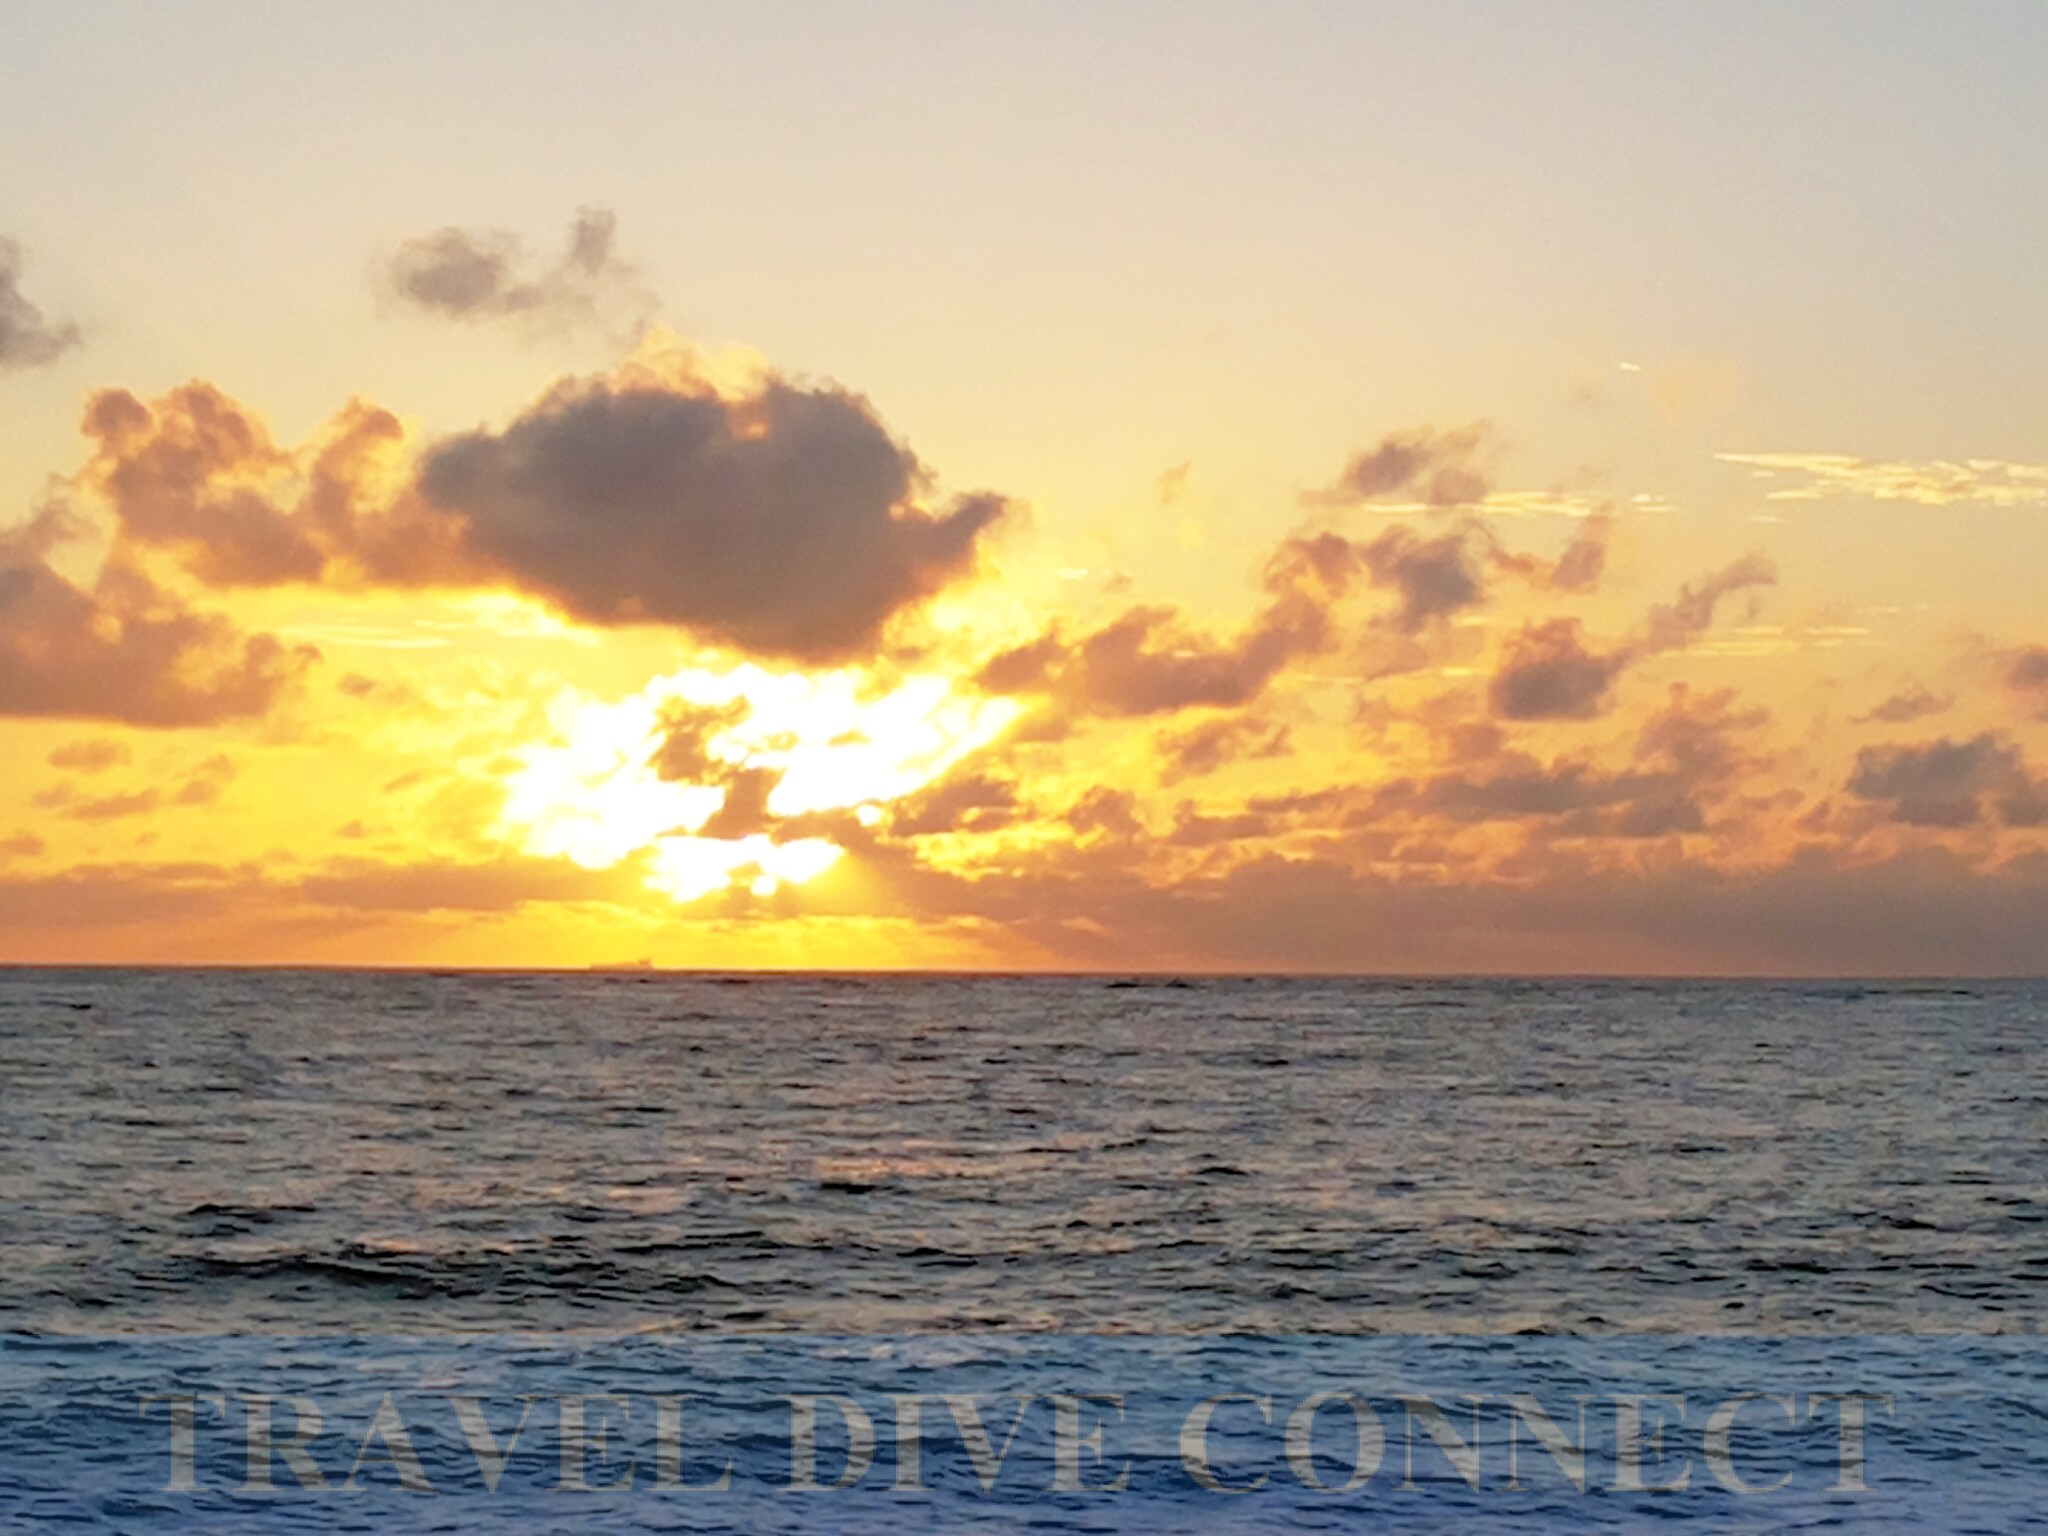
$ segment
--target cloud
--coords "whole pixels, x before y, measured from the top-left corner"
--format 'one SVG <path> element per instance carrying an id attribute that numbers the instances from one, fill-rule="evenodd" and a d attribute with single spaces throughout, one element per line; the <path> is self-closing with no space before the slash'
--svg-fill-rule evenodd
<path id="1" fill-rule="evenodd" d="M 927 507 L 930 476 L 856 395 L 764 376 L 724 393 L 694 370 L 693 358 L 634 361 L 616 379 L 560 383 L 501 433 L 480 430 L 442 441 L 414 461 L 397 418 L 365 401 L 352 401 L 314 440 L 295 450 L 278 446 L 260 417 L 200 380 L 146 404 L 126 390 L 103 391 L 88 402 L 84 428 L 97 447 L 75 486 L 109 508 L 122 544 L 167 552 L 196 579 L 217 588 L 274 585 L 516 587 L 591 625 L 669 624 L 741 649 L 818 663 L 872 653 L 887 622 L 975 569 L 981 538 L 1009 508 L 986 492 Z"/>
<path id="2" fill-rule="evenodd" d="M 151 813 L 160 808 L 162 801 L 161 793 L 153 788 L 81 799 L 68 786 L 61 784 L 35 794 L 31 803 L 39 810 L 52 811 L 66 819 L 90 823 L 108 822 Z"/>
<path id="3" fill-rule="evenodd" d="M 694 834 L 706 838 L 736 841 L 767 831 L 775 820 L 768 808 L 768 799 L 784 776 L 780 768 L 737 766 L 717 777 L 725 792 L 721 805 Z"/>
<path id="4" fill-rule="evenodd" d="M 669 623 L 738 648 L 813 662 L 846 660 L 876 648 L 885 623 L 973 569 L 979 538 L 1003 516 L 1007 504 L 990 493 L 955 498 L 943 511 L 927 510 L 917 499 L 927 477 L 915 457 L 891 438 L 864 400 L 843 391 L 770 378 L 750 393 L 728 398 L 706 386 L 596 383 L 560 386 L 501 433 L 475 432 L 442 442 L 425 456 L 417 483 L 430 504 L 465 521 L 465 549 L 523 588 L 590 625 Z"/>
<path id="5" fill-rule="evenodd" d="M 1761 554 L 1751 553 L 1695 582 L 1684 585 L 1672 603 L 1654 606 L 1647 616 L 1646 633 L 1639 646 L 1645 652 L 1657 652 L 1681 648 L 1710 627 L 1721 602 L 1734 593 L 1776 583 L 1776 572 L 1771 562 Z"/>
<path id="6" fill-rule="evenodd" d="M 31 804 L 67 819 L 88 822 L 105 822 L 155 813 L 166 807 L 202 807 L 214 804 L 239 771 L 225 754 L 215 754 L 188 771 L 175 785 L 149 785 L 139 789 L 82 798 L 72 784 L 64 781 L 36 793 Z"/>
<path id="7" fill-rule="evenodd" d="M 1193 708 L 1235 709 L 1253 702 L 1289 661 L 1317 649 L 1327 637 L 1327 617 L 1320 599 L 1298 589 L 1281 591 L 1237 637 L 1225 642 L 1191 629 L 1176 609 L 1162 605 L 1136 605 L 1071 645 L 1056 631 L 995 655 L 978 672 L 976 682 L 987 693 L 1049 693 L 1090 713 L 1123 716 L 1165 714 Z M 1284 585 L 1290 577 L 1277 570 L 1270 579 Z"/>
<path id="8" fill-rule="evenodd" d="M 953 832 L 990 832 L 1012 824 L 1019 818 L 1020 806 L 1015 784 L 985 773 L 972 773 L 944 780 L 892 806 L 888 829 L 898 838 Z"/>
<path id="9" fill-rule="evenodd" d="M 1847 789 L 1866 801 L 1889 802 L 1891 818 L 1908 826 L 1954 828 L 1980 823 L 1991 809 L 2012 825 L 2034 825 L 2040 820 L 2039 799 L 2041 788 L 2029 774 L 2019 748 L 2001 734 L 1986 732 L 1963 742 L 1945 737 L 1925 744 L 1867 747 L 1859 751 Z"/>
<path id="10" fill-rule="evenodd" d="M 712 754 L 711 745 L 715 738 L 746 720 L 750 707 L 744 699 L 739 698 L 713 706 L 675 698 L 664 702 L 660 718 L 661 738 L 649 763 L 661 781 L 706 784 L 714 782 L 732 770 L 732 760 Z"/>
<path id="11" fill-rule="evenodd" d="M 1163 785 L 1212 773 L 1231 762 L 1241 760 L 1268 760 L 1283 757 L 1292 750 L 1289 728 L 1239 715 L 1204 720 L 1184 730 L 1162 731 L 1153 742 Z"/>
<path id="12" fill-rule="evenodd" d="M 1378 788 L 1360 826 L 1390 814 L 1441 816 L 1457 823 L 1546 821 L 1554 834 L 1566 837 L 1654 838 L 1708 830 L 1707 808 L 1721 801 L 1762 761 L 1747 746 L 1744 737 L 1768 722 L 1766 711 L 1740 708 L 1731 689 L 1700 694 L 1677 683 L 1663 708 L 1643 721 L 1628 766 L 1610 770 L 1583 756 L 1543 762 L 1527 754 L 1503 750 L 1499 735 L 1466 736 L 1452 741 L 1457 770 L 1421 780 L 1397 779 Z"/>
<path id="13" fill-rule="evenodd" d="M 1635 745 L 1635 757 L 1672 773 L 1690 789 L 1722 789 L 1764 765 L 1765 760 L 1744 745 L 1744 738 L 1769 724 L 1769 711 L 1757 706 L 1742 707 L 1735 689 L 1718 689 L 1700 693 L 1683 682 L 1671 685 L 1665 706 L 1642 722 Z"/>
<path id="14" fill-rule="evenodd" d="M 1761 478 L 1800 477 L 1792 483 L 1766 492 L 1767 501 L 1818 501 L 1836 495 L 1941 506 L 1972 503 L 1999 507 L 2048 503 L 2048 464 L 1981 459 L 1961 461 L 1883 461 L 1836 454 L 1778 452 L 1774 453 L 1723 453 L 1715 456 L 1723 462 L 1750 466 Z"/>
<path id="15" fill-rule="evenodd" d="M 308 647 L 288 647 L 270 635 L 245 635 L 224 617 L 193 612 L 134 570 L 110 560 L 90 593 L 73 585 L 43 561 L 15 552 L 0 540 L 0 715 L 106 720 L 150 727 L 199 726 L 264 714 L 294 685 L 319 654 Z"/>
<path id="16" fill-rule="evenodd" d="M 75 324 L 48 322 L 39 307 L 23 296 L 18 285 L 23 263 L 22 252 L 16 242 L 0 236 L 0 372 L 44 366 L 80 343 L 81 336 Z"/>
<path id="17" fill-rule="evenodd" d="M 1478 462 L 1489 443 L 1491 432 L 1487 423 L 1479 422 L 1443 432 L 1428 427 L 1390 435 L 1350 459 L 1332 487 L 1311 499 L 1328 504 L 1349 504 L 1381 499 L 1416 501 L 1433 508 L 1474 504 L 1486 499 L 1490 481 Z"/>
<path id="18" fill-rule="evenodd" d="M 1128 791 L 1110 789 L 1105 786 L 1094 786 L 1085 792 L 1066 813 L 1064 819 L 1069 827 L 1082 838 L 1098 838 L 1113 842 L 1122 842 L 1142 835 L 1145 827 L 1137 814 L 1137 798 Z"/>
<path id="19" fill-rule="evenodd" d="M 1914 683 L 1894 693 L 1867 712 L 1852 718 L 1852 723 L 1861 724 L 1877 723 L 1897 725 L 1909 723 L 1947 711 L 1955 703 L 1951 696 L 1934 694 L 1921 685 Z"/>
<path id="20" fill-rule="evenodd" d="M 1464 528 L 1427 539 L 1397 524 L 1358 550 L 1377 584 L 1394 589 L 1401 603 L 1392 621 L 1404 634 L 1414 634 L 1431 624 L 1483 601 L 1484 591 L 1469 552 L 1470 530 Z"/>
<path id="21" fill-rule="evenodd" d="M 1596 514 L 1584 520 L 1575 532 L 1549 573 L 1548 584 L 1553 590 L 1576 593 L 1594 590 L 1604 573 L 1613 520 L 1609 514 Z"/>
<path id="22" fill-rule="evenodd" d="M 130 759 L 129 749 L 122 743 L 104 737 L 67 743 L 47 754 L 46 763 L 55 768 L 87 774 L 95 774 L 127 763 Z"/>
<path id="23" fill-rule="evenodd" d="M 97 445 L 76 485 L 106 503 L 123 541 L 169 552 L 197 579 L 218 588 L 324 582 L 340 585 L 478 584 L 487 574 L 460 548 L 461 525 L 397 488 L 406 444 L 404 429 L 393 414 L 360 400 L 350 402 L 311 443 L 292 451 L 278 446 L 261 418 L 204 381 L 192 381 L 147 404 L 126 390 L 102 390 L 88 401 L 82 429 Z"/>
<path id="24" fill-rule="evenodd" d="M 1495 716 L 1511 720 L 1588 719 L 1605 711 L 1614 684 L 1627 668 L 1646 656 L 1684 647 L 1710 627 L 1723 600 L 1735 593 L 1775 582 L 1775 570 L 1764 556 L 1752 554 L 1683 587 L 1672 602 L 1651 607 L 1637 636 L 1606 654 L 1593 651 L 1585 644 L 1578 619 L 1562 618 L 1527 623 L 1509 644 L 1491 682 L 1489 695 Z"/>
<path id="25" fill-rule="evenodd" d="M 1286 667 L 1331 646 L 1335 633 L 1334 611 L 1366 578 L 1399 596 L 1399 605 L 1386 624 L 1401 635 L 1413 634 L 1485 598 L 1479 570 L 1468 541 L 1484 531 L 1470 526 L 1431 539 L 1396 526 L 1369 542 L 1355 542 L 1332 532 L 1290 535 L 1276 546 L 1262 573 L 1264 604 L 1236 636 L 1226 640 L 1196 629 L 1172 606 L 1137 604 L 1075 641 L 1056 629 L 991 657 L 975 678 L 989 693 L 1040 693 L 1057 697 L 1089 713 L 1123 716 L 1165 714 L 1193 708 L 1236 709 L 1253 703 Z"/>
<path id="26" fill-rule="evenodd" d="M 549 267 L 536 264 L 513 234 L 504 230 L 445 228 L 403 242 L 381 271 L 381 287 L 398 302 L 441 318 L 470 321 L 510 318 L 568 328 L 605 324 L 633 329 L 650 319 L 656 304 L 635 270 L 615 255 L 616 217 L 608 209 L 584 208 L 572 223 L 563 255 Z"/>
<path id="27" fill-rule="evenodd" d="M 2048 647 L 2036 646 L 2019 649 L 2010 654 L 2004 681 L 2012 691 L 2032 703 L 2037 718 L 2048 720 Z"/>
<path id="28" fill-rule="evenodd" d="M 1631 659 L 1626 652 L 1602 655 L 1590 651 L 1583 641 L 1580 622 L 1573 617 L 1527 623 L 1509 645 L 1490 683 L 1489 698 L 1493 713 L 1499 718 L 1518 721 L 1592 718 L 1604 710 L 1612 686 Z"/>
<path id="29" fill-rule="evenodd" d="M 1087 637 L 1070 659 L 1064 680 L 1075 697 L 1105 713 L 1124 715 L 1166 713 L 1194 707 L 1237 707 L 1254 700 L 1294 652 L 1293 637 L 1287 630 L 1257 623 L 1235 642 L 1220 645 L 1187 632 L 1169 607 L 1138 607 Z"/>
<path id="30" fill-rule="evenodd" d="M 233 761 L 224 754 L 215 754 L 194 767 L 176 788 L 172 797 L 173 804 L 192 807 L 213 805 L 240 772 Z"/>

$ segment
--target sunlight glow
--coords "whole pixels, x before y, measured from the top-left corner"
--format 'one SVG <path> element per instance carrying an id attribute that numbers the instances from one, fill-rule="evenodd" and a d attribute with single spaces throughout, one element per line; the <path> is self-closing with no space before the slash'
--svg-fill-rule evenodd
<path id="1" fill-rule="evenodd" d="M 859 672 L 777 673 L 747 663 L 721 672 L 695 667 L 653 680 L 637 694 L 610 703 L 567 688 L 549 704 L 550 737 L 518 752 L 519 767 L 508 776 L 500 829 L 531 854 L 569 858 L 585 868 L 607 868 L 645 851 L 648 885 L 684 903 L 738 885 L 761 897 L 814 879 L 838 861 L 844 849 L 826 837 L 810 835 L 779 841 L 773 827 L 726 836 L 700 835 L 727 804 L 741 770 L 774 774 L 764 809 L 770 820 L 845 811 L 862 827 L 881 820 L 881 806 L 930 784 L 966 754 L 992 741 L 1018 714 L 1014 702 L 958 695 L 945 677 L 911 676 L 883 692 Z M 693 781 L 664 780 L 656 765 L 673 734 L 695 720 Z"/>

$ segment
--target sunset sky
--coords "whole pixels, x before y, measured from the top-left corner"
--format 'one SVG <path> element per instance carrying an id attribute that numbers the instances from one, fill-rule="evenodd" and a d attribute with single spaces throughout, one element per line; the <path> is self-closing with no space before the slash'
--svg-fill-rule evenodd
<path id="1" fill-rule="evenodd" d="M 2048 971 L 2048 7 L 2019 4 L 1430 4 L 1328 5 L 10 6 L 0 84 L 0 961 L 1844 974 Z"/>

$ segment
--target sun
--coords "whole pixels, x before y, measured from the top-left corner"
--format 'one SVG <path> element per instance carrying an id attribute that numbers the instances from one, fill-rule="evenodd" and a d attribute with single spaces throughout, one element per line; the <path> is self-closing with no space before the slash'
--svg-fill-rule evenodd
<path id="1" fill-rule="evenodd" d="M 911 675 L 882 690 L 861 671 L 776 672 L 745 663 L 724 671 L 693 667 L 653 679 L 636 694 L 609 701 L 566 687 L 548 704 L 549 735 L 514 754 L 519 764 L 507 777 L 498 831 L 525 851 L 598 869 L 641 856 L 648 886 L 681 903 L 737 887 L 763 898 L 816 879 L 839 861 L 845 850 L 828 835 L 780 835 L 781 823 L 841 811 L 864 827 L 879 823 L 888 804 L 924 787 L 1007 728 L 1020 712 L 1012 701 L 962 694 L 948 677 Z"/>

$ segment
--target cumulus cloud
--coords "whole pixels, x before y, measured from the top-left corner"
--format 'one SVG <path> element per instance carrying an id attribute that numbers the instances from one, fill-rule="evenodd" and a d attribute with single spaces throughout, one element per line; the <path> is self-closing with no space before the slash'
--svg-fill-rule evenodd
<path id="1" fill-rule="evenodd" d="M 1241 714 L 1204 720 L 1186 729 L 1163 731 L 1153 740 L 1162 784 L 1211 774 L 1229 763 L 1241 760 L 1268 760 L 1286 756 L 1291 749 L 1291 734 L 1287 726 L 1267 723 Z"/>
<path id="2" fill-rule="evenodd" d="M 1088 636 L 1062 660 L 1057 678 L 1061 691 L 1101 712 L 1122 715 L 1160 714 L 1196 707 L 1236 708 L 1256 698 L 1294 652 L 1294 636 L 1284 628 L 1256 623 L 1235 641 L 1220 643 L 1186 630 L 1174 610 L 1161 606 L 1135 607 Z M 991 666 L 998 671 L 1005 663 L 1000 656 Z"/>
<path id="3" fill-rule="evenodd" d="M 1072 643 L 1057 630 L 991 657 L 975 678 L 987 693 L 1049 693 L 1086 712 L 1125 716 L 1164 714 L 1194 708 L 1233 709 L 1252 703 L 1290 662 L 1320 650 L 1331 636 L 1331 607 L 1351 588 L 1364 565 L 1363 548 L 1333 533 L 1284 539 L 1268 561 L 1261 581 L 1268 597 L 1258 613 L 1233 639 L 1223 640 L 1194 629 L 1169 605 L 1138 605 Z"/>
<path id="4" fill-rule="evenodd" d="M 739 698 L 712 706 L 674 698 L 664 705 L 660 719 L 660 738 L 649 762 L 662 781 L 709 784 L 731 768 L 731 760 L 712 753 L 712 741 L 745 720 L 750 710 L 746 700 Z"/>
<path id="5" fill-rule="evenodd" d="M 2018 746 L 2000 734 L 1988 732 L 1963 741 L 1945 737 L 1924 744 L 1866 747 L 1859 752 L 1847 788 L 1862 799 L 1888 803 L 1891 819 L 1914 827 L 1951 828 L 1974 825 L 1993 813 L 2012 825 L 2035 825 L 2041 818 L 2041 788 L 2030 775 Z"/>
<path id="6" fill-rule="evenodd" d="M 1937 695 L 1915 682 L 1894 693 L 1865 713 L 1853 717 L 1853 723 L 1906 724 L 1944 712 L 1953 705 L 1954 699 L 1947 695 Z"/>
<path id="7" fill-rule="evenodd" d="M 54 768 L 91 775 L 126 764 L 130 757 L 129 749 L 123 743 L 103 738 L 95 738 L 66 743 L 47 754 L 46 762 Z"/>
<path id="8" fill-rule="evenodd" d="M 215 754 L 168 781 L 100 795 L 82 794 L 74 784 L 65 780 L 40 791 L 33 797 L 32 804 L 66 819 L 88 822 L 104 822 L 157 813 L 165 808 L 210 806 L 218 801 L 239 770 L 225 754 Z"/>
<path id="9" fill-rule="evenodd" d="M 892 806 L 888 828 L 896 837 L 913 837 L 941 833 L 994 831 L 1014 823 L 1022 813 L 1015 783 L 984 772 L 975 772 L 947 778 Z"/>
<path id="10" fill-rule="evenodd" d="M 1682 588 L 1672 602 L 1651 607 L 1638 634 L 1611 651 L 1598 652 L 1586 645 L 1578 619 L 1560 618 L 1528 623 L 1509 644 L 1490 684 L 1489 695 L 1494 715 L 1509 720 L 1588 719 L 1603 713 L 1615 683 L 1626 669 L 1645 656 L 1684 647 L 1710 627 L 1721 604 L 1732 594 L 1775 582 L 1775 572 L 1768 559 L 1752 553 Z"/>
<path id="11" fill-rule="evenodd" d="M 2048 719 L 2048 647 L 2035 646 L 2020 649 L 2010 654 L 2004 680 L 2013 692 L 2032 705 L 2038 719 Z"/>
<path id="12" fill-rule="evenodd" d="M 1685 584 L 1673 602 L 1654 606 L 1648 614 L 1641 649 L 1652 652 L 1681 648 L 1711 626 L 1721 603 L 1735 593 L 1776 583 L 1776 572 L 1771 562 L 1761 554 L 1751 553 L 1695 582 Z"/>
<path id="13" fill-rule="evenodd" d="M 607 209 L 584 208 L 572 223 L 563 254 L 549 266 L 538 263 L 515 235 L 500 229 L 443 228 L 402 242 L 383 267 L 380 285 L 396 301 L 442 318 L 467 321 L 507 318 L 565 327 L 645 324 L 655 305 L 635 270 L 616 255 L 616 216 Z"/>
<path id="14" fill-rule="evenodd" d="M 287 647 L 271 635 L 245 635 L 224 617 L 194 612 L 133 569 L 110 560 L 89 592 L 73 585 L 41 559 L 0 538 L 0 715 L 93 719 L 156 727 L 208 725 L 267 712 L 299 679 L 318 653 L 306 647 Z"/>
<path id="15" fill-rule="evenodd" d="M 1767 712 L 1739 707 L 1732 689 L 1701 694 L 1675 684 L 1664 707 L 1643 721 L 1628 764 L 1611 769 L 1581 754 L 1545 762 L 1525 753 L 1505 749 L 1500 734 L 1466 733 L 1450 742 L 1454 767 L 1424 779 L 1399 778 L 1377 788 L 1362 824 L 1369 826 L 1386 815 L 1439 816 L 1456 823 L 1544 822 L 1550 834 L 1571 838 L 1645 839 L 1709 830 L 1708 810 L 1727 798 L 1762 760 L 1748 745 L 1748 736 L 1768 722 Z"/>
<path id="16" fill-rule="evenodd" d="M 1571 617 L 1527 623 L 1510 643 L 1488 689 L 1493 714 L 1507 720 L 1586 719 L 1602 713 L 1614 683 L 1630 659 L 1627 653 L 1597 654 L 1584 643 L 1580 621 Z"/>
<path id="17" fill-rule="evenodd" d="M 1475 504 L 1485 499 L 1491 484 L 1481 462 L 1490 441 L 1490 426 L 1483 422 L 1445 431 L 1425 427 L 1391 435 L 1351 458 L 1332 486 L 1314 499 L 1336 505 L 1377 500 L 1418 502 L 1434 508 Z"/>
<path id="18" fill-rule="evenodd" d="M 261 418 L 205 381 L 192 381 L 147 404 L 127 390 L 102 390 L 88 401 L 82 428 L 96 448 L 76 484 L 106 504 L 124 541 L 170 552 L 193 576 L 211 586 L 230 587 L 325 581 L 343 585 L 480 582 L 486 573 L 460 548 L 461 526 L 393 486 L 403 473 L 405 432 L 395 415 L 362 401 L 353 401 L 311 442 L 296 451 L 279 447 Z"/>
<path id="19" fill-rule="evenodd" d="M 1548 583 L 1553 590 L 1576 593 L 1594 590 L 1604 573 L 1613 521 L 1610 515 L 1594 514 L 1581 523 L 1549 572 Z"/>
<path id="20" fill-rule="evenodd" d="M 1398 593 L 1399 606 L 1392 623 L 1403 633 L 1411 634 L 1484 600 L 1481 578 L 1471 553 L 1471 536 L 1463 529 L 1427 538 L 1397 524 L 1363 546 L 1358 552 L 1377 583 Z"/>
<path id="21" fill-rule="evenodd" d="M 34 368 L 49 363 L 79 343 L 81 337 L 76 325 L 47 321 L 40 308 L 22 293 L 19 285 L 23 264 L 22 251 L 16 242 L 0 236 L 0 371 Z"/>
<path id="22" fill-rule="evenodd" d="M 479 430 L 442 441 L 414 460 L 401 424 L 386 410 L 355 400 L 303 448 L 281 448 L 258 415 L 199 380 L 148 403 L 121 389 L 94 395 L 83 422 L 96 450 L 75 484 L 110 509 L 121 541 L 168 553 L 201 582 L 220 587 L 281 585 L 516 587 L 591 625 L 674 624 L 705 640 L 805 661 L 843 661 L 874 649 L 887 622 L 974 569 L 981 537 L 1008 511 L 1004 500 L 986 492 L 928 506 L 930 475 L 860 398 L 830 386 L 804 386 L 770 376 L 725 393 L 688 370 L 630 366 L 616 379 L 561 383 L 502 432 Z"/>
<path id="23" fill-rule="evenodd" d="M 972 569 L 979 539 L 1007 510 L 991 493 L 959 497 L 938 511 L 918 500 L 927 478 L 915 455 L 892 439 L 865 401 L 844 391 L 769 378 L 754 392 L 731 398 L 704 387 L 600 383 L 561 386 L 501 433 L 477 431 L 440 443 L 425 456 L 417 482 L 430 504 L 465 521 L 465 548 L 524 589 L 591 624 L 667 623 L 739 648 L 810 661 L 845 660 L 875 647 L 886 622 Z"/>

